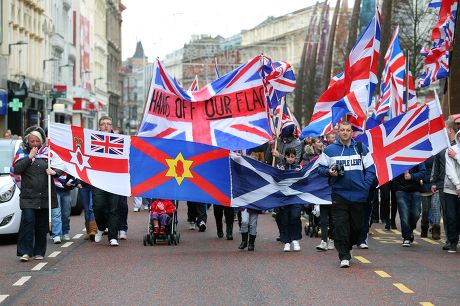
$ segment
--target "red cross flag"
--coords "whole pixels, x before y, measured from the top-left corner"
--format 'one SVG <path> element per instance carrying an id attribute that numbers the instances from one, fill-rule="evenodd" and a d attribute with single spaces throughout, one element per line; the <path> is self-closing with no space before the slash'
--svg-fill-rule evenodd
<path id="1" fill-rule="evenodd" d="M 93 186 L 93 182 L 97 182 L 97 187 L 109 192 L 129 196 L 131 192 L 130 187 L 129 162 L 130 142 L 130 137 L 125 135 L 118 135 L 107 133 L 56 123 L 50 123 L 49 130 L 50 145 L 51 151 L 60 157 L 64 163 L 66 172 Z"/>

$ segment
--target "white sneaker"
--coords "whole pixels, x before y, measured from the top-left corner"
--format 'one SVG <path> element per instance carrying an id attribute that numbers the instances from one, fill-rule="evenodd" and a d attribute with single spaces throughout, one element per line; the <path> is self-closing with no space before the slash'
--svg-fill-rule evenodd
<path id="1" fill-rule="evenodd" d="M 196 229 L 196 225 L 195 222 L 191 221 L 193 222 L 189 222 L 189 229 L 191 230 L 195 230 Z"/>
<path id="2" fill-rule="evenodd" d="M 294 240 L 292 242 L 293 246 L 293 250 L 296 251 L 300 251 L 301 249 L 299 242 L 300 241 Z"/>
<path id="3" fill-rule="evenodd" d="M 147 205 L 144 205 L 143 208 L 143 210 L 149 210 L 149 209 Z"/>
<path id="4" fill-rule="evenodd" d="M 286 252 L 290 252 L 291 250 L 291 244 L 289 243 L 285 243 L 283 251 Z"/>
<path id="5" fill-rule="evenodd" d="M 71 240 L 71 236 L 70 238 L 69 234 L 64 234 L 62 238 L 62 240 L 66 241 L 70 241 Z"/>
<path id="6" fill-rule="evenodd" d="M 119 239 L 122 240 L 126 240 L 127 238 L 127 232 L 122 230 L 119 232 Z"/>
<path id="7" fill-rule="evenodd" d="M 133 210 L 133 212 L 139 212 L 140 210 L 140 208 L 136 207 L 134 207 Z"/>
<path id="8" fill-rule="evenodd" d="M 369 248 L 367 244 L 363 243 L 361 243 L 358 247 L 358 248 L 363 249 L 368 249 Z"/>
<path id="9" fill-rule="evenodd" d="M 61 237 L 60 236 L 57 236 L 53 237 L 53 240 L 54 244 L 60 244 L 61 242 Z"/>
<path id="10" fill-rule="evenodd" d="M 334 248 L 334 240 L 330 239 L 329 239 L 327 243 L 327 249 L 330 250 L 334 250 L 335 246 Z"/>
<path id="11" fill-rule="evenodd" d="M 348 268 L 350 267 L 350 263 L 349 260 L 341 260 L 340 264 L 340 268 Z"/>
<path id="12" fill-rule="evenodd" d="M 327 242 L 326 242 L 323 240 L 321 240 L 321 242 L 317 247 L 316 245 L 316 249 L 322 251 L 326 251 L 328 250 L 328 246 Z"/>
<path id="13" fill-rule="evenodd" d="M 403 247 L 410 247 L 411 245 L 411 244 L 410 240 L 404 240 L 402 244 Z"/>
<path id="14" fill-rule="evenodd" d="M 104 233 L 104 231 L 97 230 L 97 232 L 94 239 L 95 242 L 98 243 L 101 241 L 102 241 L 102 237 Z"/>
<path id="15" fill-rule="evenodd" d="M 117 240 L 118 239 L 111 239 L 110 242 L 110 246 L 119 246 L 119 244 Z"/>

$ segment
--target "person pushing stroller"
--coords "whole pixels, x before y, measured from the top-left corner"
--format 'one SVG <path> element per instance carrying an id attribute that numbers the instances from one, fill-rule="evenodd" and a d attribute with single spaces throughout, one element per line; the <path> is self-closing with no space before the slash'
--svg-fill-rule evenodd
<path id="1" fill-rule="evenodd" d="M 153 231 L 154 235 L 165 235 L 165 229 L 169 222 L 171 217 L 175 213 L 175 208 L 174 203 L 170 200 L 161 199 L 157 199 L 152 202 L 150 210 L 150 220 L 153 226 Z"/>

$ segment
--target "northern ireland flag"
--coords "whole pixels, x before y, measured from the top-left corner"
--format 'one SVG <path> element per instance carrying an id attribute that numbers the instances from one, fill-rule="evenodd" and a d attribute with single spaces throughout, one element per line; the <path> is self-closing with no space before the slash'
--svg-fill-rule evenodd
<path id="1" fill-rule="evenodd" d="M 75 177 L 87 183 L 103 190 L 117 194 L 128 196 L 131 194 L 129 169 L 130 140 L 129 136 L 101 132 L 58 123 L 50 123 L 49 128 L 50 147 L 52 152 L 61 158 L 65 167 L 63 170 Z"/>

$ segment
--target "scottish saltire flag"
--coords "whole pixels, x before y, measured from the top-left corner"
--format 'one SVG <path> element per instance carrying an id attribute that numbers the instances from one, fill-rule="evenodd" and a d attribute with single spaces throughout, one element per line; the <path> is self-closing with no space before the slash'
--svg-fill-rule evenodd
<path id="1" fill-rule="evenodd" d="M 85 182 L 96 187 L 112 193 L 128 196 L 131 194 L 129 168 L 130 136 L 108 133 L 106 133 L 58 123 L 50 123 L 49 128 L 50 147 L 53 154 L 57 155 L 63 161 L 63 168 L 56 167 Z"/>
<path id="2" fill-rule="evenodd" d="M 262 56 L 264 63 L 261 74 L 263 78 L 267 101 L 270 108 L 273 109 L 277 106 L 283 97 L 294 90 L 296 85 L 296 81 L 295 76 L 290 64 L 286 62 L 280 61 L 274 62 L 269 58 L 265 56 Z"/>
<path id="3" fill-rule="evenodd" d="M 438 80 L 445 78 L 449 76 L 449 42 L 445 41 L 436 46 L 429 50 L 424 48 L 420 54 L 425 57 L 425 72 L 420 76 L 418 84 L 419 87 L 425 87 Z"/>
<path id="4" fill-rule="evenodd" d="M 310 123 L 302 133 L 302 137 L 317 136 L 325 135 L 317 133 L 329 131 L 334 124 L 332 111 L 335 104 L 341 102 L 336 107 L 336 109 L 347 104 L 342 102 L 350 93 L 365 86 L 367 90 L 367 102 L 365 107 L 360 113 L 367 114 L 367 109 L 371 103 L 374 90 L 378 81 L 376 76 L 377 70 L 378 57 L 380 48 L 380 14 L 377 8 L 376 14 L 371 21 L 351 51 L 346 63 L 344 72 L 331 82 L 328 88 L 317 101 Z M 360 118 L 356 112 L 349 119 L 354 126 L 358 128 L 365 118 Z M 348 100 L 355 104 L 353 107 L 344 109 L 344 112 L 348 112 L 352 109 L 358 109 L 364 105 L 358 103 L 354 103 L 358 101 Z"/>
<path id="5" fill-rule="evenodd" d="M 356 140 L 361 141 L 368 146 L 373 158 L 377 173 L 379 185 L 382 185 L 389 181 L 435 154 L 447 146 L 445 143 L 445 135 L 442 131 L 445 127 L 438 110 L 430 116 L 430 107 L 427 105 L 423 105 L 390 120 L 370 130 L 359 136 Z M 435 145 L 440 148 L 434 148 Z"/>
<path id="6" fill-rule="evenodd" d="M 217 146 L 231 150 L 245 149 L 255 147 L 271 139 L 263 81 L 261 76 L 262 64 L 262 58 L 258 56 L 238 68 L 196 91 L 185 91 L 170 77 L 158 60 L 155 64 L 150 89 L 143 119 L 137 136 L 174 139 L 196 142 Z"/>
<path id="7" fill-rule="evenodd" d="M 195 91 L 199 90 L 198 78 L 196 74 L 195 78 L 189 88 L 189 91 Z"/>
<path id="8" fill-rule="evenodd" d="M 399 41 L 399 25 L 393 34 L 389 47 L 385 56 L 385 65 L 382 73 L 381 90 L 381 96 L 373 112 L 372 117 L 375 120 L 381 122 L 385 116 L 389 113 L 390 118 L 396 117 L 405 111 L 403 107 L 404 92 L 405 86 L 404 82 L 406 61 Z"/>
<path id="9" fill-rule="evenodd" d="M 151 198 L 162 198 L 174 200 L 186 200 L 230 206 L 231 202 L 230 189 L 229 153 L 230 151 L 202 144 L 176 140 L 140 137 L 131 137 L 131 143 L 130 164 L 131 184 L 132 195 Z"/>
<path id="10" fill-rule="evenodd" d="M 331 189 L 326 177 L 320 176 L 317 171 L 317 163 L 311 163 L 300 171 L 289 170 L 285 171 L 275 168 L 250 158 L 231 153 L 231 159 L 230 163 L 232 178 L 232 207 L 245 207 L 260 210 L 264 210 L 276 207 L 293 204 L 331 204 Z"/>

